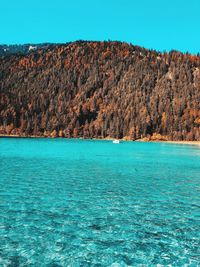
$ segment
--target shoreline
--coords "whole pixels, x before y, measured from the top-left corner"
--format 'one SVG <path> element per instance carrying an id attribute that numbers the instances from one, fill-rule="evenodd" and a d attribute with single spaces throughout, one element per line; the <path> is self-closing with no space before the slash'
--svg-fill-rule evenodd
<path id="1" fill-rule="evenodd" d="M 160 142 L 175 144 L 190 145 L 196 145 L 200 146 L 200 141 L 162 141 Z"/>
<path id="2" fill-rule="evenodd" d="M 163 140 L 144 140 L 140 139 L 136 140 L 120 139 L 113 138 L 109 137 L 103 138 L 90 138 L 76 137 L 78 138 L 73 137 L 69 138 L 63 137 L 38 136 L 32 135 L 32 136 L 12 135 L 0 134 L 0 138 L 45 138 L 43 139 L 47 138 L 56 139 L 54 138 L 65 139 L 72 139 L 89 140 L 94 140 L 109 141 L 118 140 L 124 142 L 139 142 L 150 143 L 154 143 L 159 142 L 157 143 L 172 144 L 190 145 L 195 145 L 200 146 L 200 141 L 183 141 Z"/>

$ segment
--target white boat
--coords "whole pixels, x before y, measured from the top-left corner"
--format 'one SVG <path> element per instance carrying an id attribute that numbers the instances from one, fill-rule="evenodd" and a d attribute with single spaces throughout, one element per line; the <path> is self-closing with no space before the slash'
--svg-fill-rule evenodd
<path id="1" fill-rule="evenodd" d="M 115 144 L 119 144 L 121 142 L 118 140 L 113 140 L 114 145 Z"/>

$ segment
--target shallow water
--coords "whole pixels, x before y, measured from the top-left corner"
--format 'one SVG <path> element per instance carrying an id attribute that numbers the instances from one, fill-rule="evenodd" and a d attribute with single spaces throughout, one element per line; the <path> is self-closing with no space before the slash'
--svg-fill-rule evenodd
<path id="1" fill-rule="evenodd" d="M 111 141 L 95 141 L 56 139 L 30 139 L 0 138 L 0 266 L 74 266 L 110 266 L 114 267 L 125 266 L 200 266 L 200 148 L 196 146 L 155 143 L 148 143 L 126 142 L 114 145 Z"/>

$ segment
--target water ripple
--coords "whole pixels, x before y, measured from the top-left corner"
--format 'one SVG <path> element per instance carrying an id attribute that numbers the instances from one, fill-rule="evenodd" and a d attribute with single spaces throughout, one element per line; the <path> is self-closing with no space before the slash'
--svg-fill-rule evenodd
<path id="1" fill-rule="evenodd" d="M 199 150 L 194 146 L 187 146 L 152 144 L 122 143 L 116 147 L 111 142 L 67 140 L 8 139 L 0 138 L 0 266 L 74 266 L 110 266 L 114 267 L 133 266 L 200 266 L 200 200 L 199 196 L 200 182 L 200 169 Z"/>

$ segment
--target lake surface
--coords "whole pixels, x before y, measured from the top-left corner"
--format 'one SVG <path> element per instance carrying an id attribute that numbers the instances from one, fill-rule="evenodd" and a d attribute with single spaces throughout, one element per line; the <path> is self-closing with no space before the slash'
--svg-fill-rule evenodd
<path id="1" fill-rule="evenodd" d="M 61 139 L 46 139 L 0 138 L 0 266 L 46 266 L 50 267 L 67 266 L 110 266 L 114 267 L 127 266 L 200 266 L 200 147 L 196 146 L 154 143 L 125 142 L 118 144 L 114 144 L 110 141 L 73 140 Z"/>

